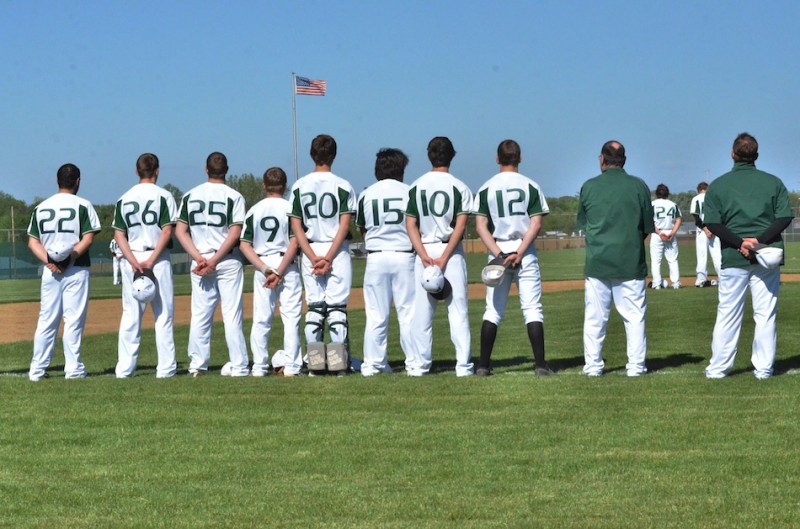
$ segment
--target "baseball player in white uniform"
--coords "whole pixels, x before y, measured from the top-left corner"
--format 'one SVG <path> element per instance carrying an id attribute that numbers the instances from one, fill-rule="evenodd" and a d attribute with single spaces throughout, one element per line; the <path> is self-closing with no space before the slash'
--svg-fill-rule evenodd
<path id="1" fill-rule="evenodd" d="M 404 213 L 407 205 L 409 186 L 403 183 L 404 171 L 409 158 L 399 149 L 382 149 L 376 154 L 375 175 L 378 181 L 363 191 L 359 197 L 356 223 L 364 237 L 367 259 L 363 289 L 366 317 L 363 351 L 364 355 L 360 373 L 365 376 L 392 372 L 388 360 L 387 333 L 392 302 L 396 310 L 400 331 L 400 343 L 407 362 L 413 358 L 413 309 L 415 290 L 413 249 L 406 229 Z M 407 363 L 407 369 L 414 367 Z"/>
<path id="2" fill-rule="evenodd" d="M 652 288 L 657 290 L 666 286 L 661 274 L 661 267 L 662 257 L 666 258 L 668 264 L 670 280 L 674 289 L 679 289 L 681 285 L 678 258 L 679 252 L 676 234 L 682 222 L 680 209 L 673 201 L 668 200 L 669 190 L 665 184 L 659 184 L 655 190 L 656 199 L 652 201 L 654 216 L 655 231 L 650 237 L 650 247 Z"/>
<path id="3" fill-rule="evenodd" d="M 245 215 L 245 202 L 242 195 L 225 184 L 225 179 L 228 169 L 227 159 L 222 153 L 214 152 L 208 156 L 206 166 L 208 181 L 192 189 L 183 196 L 179 210 L 176 237 L 192 259 L 192 313 L 190 327 L 188 351 L 190 360 L 189 373 L 195 377 L 207 373 L 210 356 L 210 343 L 215 307 L 220 303 L 230 361 L 222 373 L 237 377 L 249 375 L 249 362 L 243 330 L 243 267 L 238 247 Z"/>
<path id="4" fill-rule="evenodd" d="M 303 254 L 301 269 L 307 306 L 305 329 L 305 337 L 310 350 L 322 343 L 326 321 L 328 326 L 332 348 L 345 356 L 344 363 L 349 361 L 349 347 L 347 313 L 346 309 L 352 282 L 352 268 L 349 250 L 349 226 L 356 207 L 356 195 L 350 183 L 332 173 L 331 168 L 336 156 L 337 148 L 334 138 L 328 135 L 318 135 L 312 142 L 310 152 L 316 170 L 296 181 L 291 190 L 291 226 L 299 247 Z M 343 374 L 347 372 L 337 360 L 337 368 L 328 370 Z M 323 369 L 312 369 L 313 362 L 309 361 L 309 371 L 312 375 Z"/>
<path id="5" fill-rule="evenodd" d="M 122 259 L 123 255 L 116 240 L 112 239 L 109 244 L 109 250 L 111 254 L 112 258 L 112 284 L 116 286 L 121 284 L 120 277 L 120 263 Z"/>
<path id="6" fill-rule="evenodd" d="M 716 283 L 712 283 L 708 280 L 707 269 L 707 260 L 709 253 L 718 279 L 720 277 L 721 263 L 721 247 L 719 238 L 714 235 L 706 226 L 704 222 L 704 217 L 705 195 L 708 185 L 706 182 L 701 182 L 697 187 L 698 194 L 691 199 L 690 211 L 695 220 L 696 230 L 696 257 L 697 261 L 695 286 L 699 288 Z"/>
<path id="7" fill-rule="evenodd" d="M 89 277 L 90 257 L 88 252 L 96 234 L 101 229 L 98 217 L 91 203 L 77 196 L 80 184 L 80 170 L 74 164 L 64 164 L 57 172 L 58 193 L 41 202 L 34 210 L 27 231 L 29 238 L 28 246 L 35 257 L 44 265 L 41 284 L 41 306 L 33 343 L 33 355 L 29 372 L 29 379 L 35 382 L 45 377 L 54 353 L 56 336 L 62 317 L 64 321 L 63 342 L 65 361 L 64 372 L 67 379 L 86 377 L 85 367 L 81 359 L 81 343 L 89 297 Z"/>
<path id="8" fill-rule="evenodd" d="M 157 288 L 156 295 L 150 304 L 154 315 L 157 356 L 156 377 L 161 378 L 173 377 L 176 372 L 176 357 L 173 333 L 174 300 L 172 267 L 170 261 L 170 251 L 177 212 L 175 200 L 170 193 L 157 185 L 159 173 L 159 161 L 156 155 L 146 152 L 137 159 L 136 166 L 139 183 L 127 192 L 116 202 L 113 225 L 116 244 L 125 258 L 122 262 L 122 312 L 118 342 L 118 361 L 115 371 L 117 379 L 132 377 L 136 370 L 141 338 L 141 324 L 146 305 L 133 297 L 132 286 L 135 273 L 152 270 Z"/>
<path id="9" fill-rule="evenodd" d="M 444 274 L 452 289 L 452 294 L 444 300 L 448 310 L 451 340 L 456 349 L 456 376 L 469 376 L 473 374 L 473 365 L 471 359 L 471 338 L 468 318 L 466 266 L 461 242 L 472 206 L 472 194 L 468 187 L 449 172 L 450 164 L 456 153 L 450 140 L 445 137 L 435 137 L 428 144 L 428 157 L 432 165 L 431 171 L 418 178 L 411 186 L 406 214 L 407 230 L 413 247 L 417 254 L 415 265 L 414 344 L 414 358 L 406 363 L 408 376 L 421 376 L 429 372 L 432 365 L 432 328 L 434 312 L 438 301 L 422 287 L 423 269 L 436 265 Z"/>
<path id="10" fill-rule="evenodd" d="M 267 170 L 263 176 L 263 186 L 266 196 L 246 213 L 244 226 L 240 242 L 240 249 L 243 255 L 255 268 L 253 288 L 253 322 L 250 337 L 250 344 L 253 357 L 252 376 L 266 376 L 269 371 L 268 344 L 277 301 L 280 301 L 280 313 L 283 325 L 283 349 L 276 351 L 273 357 L 273 370 L 276 375 L 296 376 L 301 373 L 302 363 L 300 344 L 299 327 L 302 309 L 302 287 L 298 267 L 296 263 L 297 243 L 294 237 L 290 237 L 289 220 L 288 214 L 291 210 L 291 204 L 283 198 L 287 189 L 287 177 L 282 169 L 274 167 Z"/>
<path id="11" fill-rule="evenodd" d="M 535 362 L 534 373 L 540 377 L 554 374 L 545 361 L 545 352 L 541 295 L 541 279 L 535 241 L 540 231 L 543 216 L 550 212 L 544 195 L 538 183 L 518 173 L 518 167 L 521 162 L 521 149 L 516 141 L 506 140 L 499 144 L 497 151 L 497 162 L 500 166 L 500 172 L 485 183 L 477 192 L 475 212 L 477 233 L 490 252 L 489 261 L 499 257 L 507 269 L 500 284 L 494 287 L 487 286 L 486 304 L 481 331 L 481 352 L 476 376 L 491 376 L 491 356 L 498 328 L 503 318 L 507 304 L 512 280 L 517 283 L 522 311 Z"/>

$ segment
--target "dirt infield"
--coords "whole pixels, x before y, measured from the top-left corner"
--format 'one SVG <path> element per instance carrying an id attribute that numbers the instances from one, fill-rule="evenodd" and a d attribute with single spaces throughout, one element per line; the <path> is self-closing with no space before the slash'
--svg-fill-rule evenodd
<path id="1" fill-rule="evenodd" d="M 0 344 L 5 344 L 32 340 L 37 323 L 40 306 L 38 302 L 0 305 L 0 319 L 3 323 L 0 333 Z M 106 299 L 104 300 L 91 300 L 89 304 L 85 334 L 100 334 L 117 332 L 119 326 L 121 311 L 121 299 Z M 175 300 L 175 310 L 174 319 L 175 325 L 188 325 L 190 320 L 190 296 L 178 296 Z M 543 283 L 543 292 L 552 292 L 583 289 L 583 280 L 577 281 L 551 282 Z M 363 309 L 363 295 L 361 289 L 353 289 L 348 307 L 352 309 Z M 482 299 L 485 295 L 485 286 L 481 284 L 471 284 L 468 289 L 469 299 Z M 244 309 L 245 319 L 252 318 L 252 294 L 244 294 Z M 147 328 L 153 328 L 153 319 L 152 312 L 146 311 L 143 326 Z M 215 319 L 221 322 L 221 315 L 218 308 Z"/>

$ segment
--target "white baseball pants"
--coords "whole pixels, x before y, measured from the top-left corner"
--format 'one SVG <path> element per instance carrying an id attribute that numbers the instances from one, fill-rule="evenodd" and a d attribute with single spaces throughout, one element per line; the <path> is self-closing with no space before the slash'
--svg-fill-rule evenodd
<path id="1" fill-rule="evenodd" d="M 719 286 L 719 302 L 712 340 L 712 357 L 705 373 L 707 378 L 722 378 L 731 372 L 736 355 L 743 317 L 746 293 L 750 289 L 755 327 L 751 359 L 756 379 L 766 379 L 772 375 L 776 349 L 776 321 L 778 298 L 780 283 L 780 268 L 769 270 L 757 265 L 751 265 L 746 268 L 722 268 Z"/>
<path id="2" fill-rule="evenodd" d="M 349 299 L 352 281 L 352 265 L 349 250 L 349 244 L 345 241 L 331 264 L 331 272 L 325 276 L 317 276 L 312 273 L 312 266 L 308 258 L 303 256 L 301 260 L 301 267 L 306 303 L 310 305 L 324 302 L 328 306 L 345 306 Z M 327 316 L 330 339 L 332 343 L 347 343 L 347 318 L 344 312 L 337 310 L 329 310 Z M 307 342 L 315 342 L 323 339 L 309 322 L 323 323 L 321 316 L 311 311 L 307 311 L 306 318 L 305 335 Z M 317 256 L 324 256 L 330 248 L 330 243 L 315 243 L 310 245 Z"/>
<path id="3" fill-rule="evenodd" d="M 669 273 L 669 277 L 672 284 L 680 286 L 680 276 L 678 260 L 679 251 L 677 238 L 673 238 L 672 241 L 664 242 L 657 234 L 653 233 L 650 236 L 650 247 L 651 269 L 652 282 L 654 286 L 662 283 L 661 265 L 662 257 L 666 258 L 668 265 Z"/>
<path id="4" fill-rule="evenodd" d="M 473 374 L 473 364 L 471 360 L 471 336 L 468 317 L 466 265 L 462 248 L 460 244 L 449 260 L 444 272 L 445 278 L 451 283 L 452 295 L 443 301 L 447 307 L 451 340 L 455 348 L 456 358 L 456 376 L 468 376 Z M 414 335 L 414 357 L 412 361 L 406 361 L 408 375 L 417 376 L 429 372 L 432 365 L 432 334 L 433 318 L 438 301 L 429 295 L 421 285 L 421 280 L 424 268 L 420 257 L 415 257 L 415 296 L 413 321 Z M 424 245 L 428 254 L 433 259 L 440 257 L 447 243 L 430 243 Z"/>
<path id="5" fill-rule="evenodd" d="M 177 366 L 173 332 L 174 300 L 173 278 L 169 252 L 165 251 L 159 256 L 159 260 L 153 265 L 153 273 L 156 279 L 157 287 L 156 296 L 150 304 L 153 312 L 157 355 L 156 378 L 168 378 L 175 375 Z M 147 306 L 132 297 L 133 268 L 126 258 L 121 264 L 122 294 L 122 313 L 118 341 L 118 360 L 115 371 L 116 378 L 126 378 L 134 375 L 137 365 L 140 347 L 142 318 Z M 133 252 L 139 262 L 147 259 L 152 252 Z"/>
<path id="6" fill-rule="evenodd" d="M 255 270 L 253 281 L 253 321 L 250 336 L 250 345 L 253 356 L 252 374 L 266 374 L 269 367 L 268 343 L 276 308 L 276 302 L 280 302 L 280 314 L 283 325 L 283 355 L 280 363 L 286 374 L 298 374 L 302 367 L 299 328 L 302 310 L 302 286 L 298 266 L 292 263 L 285 271 L 281 284 L 275 289 L 263 288 L 265 277 L 261 270 Z M 261 258 L 262 262 L 272 268 L 277 268 L 284 257 L 277 253 Z"/>
<path id="7" fill-rule="evenodd" d="M 413 313 L 415 290 L 414 254 L 409 252 L 382 251 L 369 254 L 367 258 L 363 290 L 366 318 L 363 348 L 363 362 L 361 368 L 362 375 L 368 376 L 391 371 L 388 361 L 388 352 L 387 339 L 390 313 L 393 302 L 397 315 L 400 333 L 400 344 L 406 359 L 406 368 L 409 369 L 409 362 L 413 357 Z"/>
<path id="8" fill-rule="evenodd" d="M 585 363 L 583 373 L 590 376 L 598 376 L 603 373 L 604 363 L 602 352 L 612 300 L 617 311 L 623 320 L 627 339 L 627 361 L 626 368 L 628 376 L 637 376 L 645 373 L 646 340 L 645 329 L 647 303 L 645 293 L 645 279 L 636 279 L 623 281 L 602 279 L 587 277 L 585 281 L 585 314 L 583 339 Z"/>
<path id="9" fill-rule="evenodd" d="M 530 322 L 543 322 L 543 316 L 541 300 L 541 279 L 538 259 L 535 249 L 532 245 L 524 255 L 520 264 L 516 269 L 508 269 L 504 275 L 502 282 L 496 287 L 487 287 L 486 296 L 486 308 L 482 319 L 499 326 L 503 318 L 509 298 L 509 294 L 512 282 L 515 281 L 518 287 L 520 304 L 526 326 Z M 502 242 L 497 242 L 503 252 L 514 251 L 513 248 L 505 248 Z M 515 244 L 511 245 L 517 247 L 520 241 L 509 241 Z M 494 256 L 488 255 L 488 262 L 492 260 Z"/>
<path id="10" fill-rule="evenodd" d="M 199 276 L 190 272 L 192 287 L 191 305 L 192 309 L 189 337 L 188 353 L 190 361 L 189 373 L 207 372 L 210 359 L 211 334 L 216 306 L 220 302 L 231 368 L 231 376 L 247 376 L 249 373 L 247 348 L 243 332 L 243 303 L 242 299 L 244 275 L 242 263 L 235 253 L 217 264 L 215 271 L 205 276 Z M 192 269 L 196 267 L 196 262 L 192 261 Z"/>
<path id="11" fill-rule="evenodd" d="M 721 244 L 719 238 L 714 235 L 710 240 L 702 230 L 698 230 L 696 237 L 696 256 L 697 260 L 696 273 L 696 284 L 704 284 L 708 280 L 707 269 L 707 264 L 708 254 L 710 253 L 713 264 L 718 280 L 721 274 Z"/>
<path id="12" fill-rule="evenodd" d="M 82 333 L 85 325 L 89 296 L 89 268 L 83 267 L 69 266 L 63 274 L 54 275 L 50 270 L 44 267 L 42 275 L 40 294 L 41 305 L 37 327 L 34 335 L 32 359 L 29 372 L 29 380 L 34 381 L 41 380 L 50 364 L 55 350 L 55 340 L 62 317 L 64 321 L 64 327 L 62 339 L 65 359 L 64 372 L 67 379 L 86 377 L 85 367 L 81 360 L 81 349 Z"/>

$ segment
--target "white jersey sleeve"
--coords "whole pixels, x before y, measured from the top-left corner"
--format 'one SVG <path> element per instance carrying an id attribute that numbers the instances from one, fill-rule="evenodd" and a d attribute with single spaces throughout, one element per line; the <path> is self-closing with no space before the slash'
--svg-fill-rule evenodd
<path id="1" fill-rule="evenodd" d="M 410 187 L 406 184 L 392 179 L 387 179 L 378 182 L 364 190 L 359 197 L 356 219 L 356 225 L 365 230 L 365 247 L 367 251 L 411 251 L 412 247 L 406 228 L 404 213 L 407 207 L 408 195 Z"/>
<path id="2" fill-rule="evenodd" d="M 164 227 L 176 223 L 177 217 L 177 209 L 175 201 L 170 193 L 157 185 L 149 184 L 138 184 L 126 193 L 116 202 L 112 227 L 116 230 L 126 234 L 131 250 L 138 252 L 152 250 L 156 247 Z"/>
<path id="3" fill-rule="evenodd" d="M 314 172 L 299 179 L 293 186 L 291 192 L 291 200 L 292 208 L 289 216 L 302 220 L 306 235 L 310 242 L 330 242 L 334 240 L 339 229 L 341 215 L 354 214 L 356 209 L 356 194 L 349 182 L 329 172 Z"/>
<path id="4" fill-rule="evenodd" d="M 202 254 L 215 252 L 223 244 L 232 226 L 243 224 L 245 215 L 245 201 L 241 194 L 223 183 L 215 183 L 207 182 L 187 192 L 182 199 L 177 221 L 188 225 L 190 235 L 198 251 Z"/>
<path id="5" fill-rule="evenodd" d="M 269 197 L 260 201 L 247 212 L 242 233 L 240 240 L 250 243 L 257 254 L 262 256 L 285 252 L 288 248 L 290 236 L 289 221 L 288 215 L 291 210 L 291 204 L 283 198 Z"/>
<path id="6" fill-rule="evenodd" d="M 406 213 L 407 216 L 416 218 L 423 243 L 448 242 L 453 231 L 456 217 L 462 215 L 469 215 L 472 209 L 473 196 L 468 187 L 462 182 L 449 173 L 439 172 L 428 172 L 411 185 Z"/>
<path id="7" fill-rule="evenodd" d="M 490 231 L 498 241 L 521 240 L 530 226 L 530 217 L 547 215 L 549 211 L 546 199 L 539 185 L 532 180 L 516 172 L 501 172 L 490 179 L 478 190 L 474 214 L 488 218 Z"/>
<path id="8" fill-rule="evenodd" d="M 99 219 L 95 210 L 91 203 L 85 199 L 69 193 L 57 193 L 38 205 L 35 209 L 31 217 L 27 232 L 29 236 L 40 241 L 45 249 L 49 251 L 57 245 L 66 245 L 73 248 L 87 233 L 98 233 L 101 229 Z M 87 251 L 74 262 L 75 266 L 89 266 L 91 261 Z"/>
<path id="9" fill-rule="evenodd" d="M 700 193 L 692 198 L 690 208 L 690 212 L 692 215 L 696 215 L 700 218 L 701 222 L 704 220 L 704 205 L 705 193 Z"/>

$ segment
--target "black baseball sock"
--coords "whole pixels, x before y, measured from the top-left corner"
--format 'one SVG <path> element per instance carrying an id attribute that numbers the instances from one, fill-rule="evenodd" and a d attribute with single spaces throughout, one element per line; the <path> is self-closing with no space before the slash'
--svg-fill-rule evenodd
<path id="1" fill-rule="evenodd" d="M 527 331 L 533 354 L 536 367 L 543 367 L 546 365 L 545 358 L 544 336 L 543 323 L 534 321 L 527 324 Z"/>
<path id="2" fill-rule="evenodd" d="M 479 367 L 490 368 L 491 356 L 497 332 L 497 325 L 486 320 L 484 320 L 481 327 L 480 346 L 480 354 Z"/>

